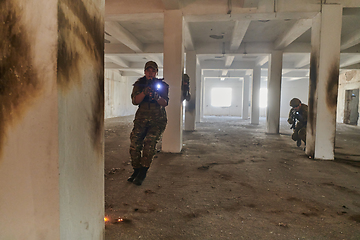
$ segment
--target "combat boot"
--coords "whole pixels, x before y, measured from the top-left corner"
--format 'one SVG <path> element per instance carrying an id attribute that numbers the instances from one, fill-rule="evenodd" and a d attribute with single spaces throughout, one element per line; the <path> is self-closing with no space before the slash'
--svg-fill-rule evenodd
<path id="1" fill-rule="evenodd" d="M 140 186 L 144 180 L 146 176 L 147 172 L 149 168 L 150 167 L 144 167 L 140 168 L 140 169 L 139 173 L 133 181 L 134 184 Z"/>
<path id="2" fill-rule="evenodd" d="M 129 182 L 133 182 L 136 177 L 137 177 L 139 173 L 141 168 L 134 168 L 134 172 L 133 173 L 127 180 Z"/>

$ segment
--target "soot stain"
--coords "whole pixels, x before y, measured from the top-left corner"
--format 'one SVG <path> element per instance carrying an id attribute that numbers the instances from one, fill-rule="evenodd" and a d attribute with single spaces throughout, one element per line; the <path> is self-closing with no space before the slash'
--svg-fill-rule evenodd
<path id="1" fill-rule="evenodd" d="M 338 89 L 339 69 L 339 61 L 336 59 L 332 64 L 330 69 L 329 72 L 329 77 L 327 81 L 326 90 L 326 99 L 327 107 L 331 110 L 332 110 L 336 109 L 337 105 L 337 95 Z"/>
<path id="2" fill-rule="evenodd" d="M 103 145 L 104 123 L 104 85 L 103 74 L 100 73 L 97 79 L 98 79 L 98 86 L 96 90 L 96 94 L 93 102 L 92 123 L 92 128 L 93 126 L 92 132 L 91 130 L 92 136 L 93 144 L 98 153 L 103 153 Z"/>
<path id="3" fill-rule="evenodd" d="M 70 34 L 75 35 L 77 39 L 81 42 L 83 46 L 93 58 L 94 61 L 99 69 L 95 69 L 102 71 L 104 56 L 104 40 L 103 35 L 104 29 L 102 17 L 91 16 L 88 11 L 83 1 L 76 1 L 64 0 L 60 2 L 65 4 L 74 16 L 75 16 L 79 19 L 79 23 L 70 21 L 59 3 L 58 8 L 59 35 L 58 46 L 58 84 L 65 89 L 71 88 L 68 86 L 77 81 L 81 84 L 81 69 L 80 64 L 82 59 L 80 53 L 75 50 L 76 48 L 75 43 L 68 41 Z M 100 16 L 101 12 L 97 12 Z"/>
<path id="4" fill-rule="evenodd" d="M 27 107 L 31 104 L 31 100 L 39 95 L 41 89 L 36 69 L 33 68 L 31 44 L 25 27 L 21 22 L 22 11 L 14 4 L 10 1 L 4 0 L 0 2 L 0 33 L 1 38 L 0 45 L 0 156 L 2 152 L 6 134 L 7 127 L 22 117 Z"/>
<path id="5" fill-rule="evenodd" d="M 311 130 L 312 134 L 314 134 L 315 128 L 315 97 L 317 86 L 317 78 L 318 74 L 317 72 L 318 64 L 317 60 L 318 56 L 318 52 L 313 52 L 311 53 L 310 66 L 310 76 L 309 95 L 309 100 L 308 104 L 309 108 L 308 116 L 308 121 L 310 122 Z"/>
<path id="6" fill-rule="evenodd" d="M 72 51 L 70 44 L 67 41 L 69 33 L 67 32 L 73 27 L 70 23 L 66 18 L 65 14 L 59 5 L 58 10 L 58 22 L 59 26 L 58 33 L 59 31 L 58 42 L 58 50 L 57 69 L 57 73 L 58 85 L 64 89 L 69 87 L 72 81 L 79 81 L 80 77 L 80 72 L 79 74 L 80 66 L 79 68 L 80 60 L 80 53 Z"/>
<path id="7" fill-rule="evenodd" d="M 58 84 L 63 90 L 70 89 L 73 84 L 77 84 L 81 85 L 83 69 L 81 65 L 82 58 L 82 54 L 76 50 L 75 43 L 69 41 L 68 36 L 73 35 L 77 38 L 90 57 L 94 67 L 93 71 L 96 76 L 94 81 L 96 81 L 95 86 L 95 93 L 93 99 L 91 99 L 92 111 L 90 115 L 91 123 L 90 136 L 91 136 L 94 148 L 98 153 L 103 153 L 103 141 L 104 105 L 104 45 L 104 40 L 103 36 L 104 30 L 103 18 L 100 11 L 94 11 L 100 17 L 92 16 L 87 9 L 83 1 L 78 1 L 62 0 L 58 6 L 59 35 L 58 46 Z M 72 14 L 78 18 L 80 22 L 72 22 L 67 18 L 67 14 Z M 66 12 L 62 9 L 61 4 L 66 5 L 70 12 Z"/>

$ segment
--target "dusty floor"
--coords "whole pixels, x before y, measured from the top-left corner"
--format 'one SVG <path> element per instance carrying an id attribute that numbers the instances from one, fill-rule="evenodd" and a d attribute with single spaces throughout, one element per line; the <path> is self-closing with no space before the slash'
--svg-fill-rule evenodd
<path id="1" fill-rule="evenodd" d="M 184 132 L 182 154 L 158 153 L 142 186 L 137 186 L 126 181 L 132 171 L 128 150 L 133 116 L 106 120 L 105 167 L 105 211 L 110 220 L 106 225 L 106 240 L 129 239 L 164 239 L 168 240 L 211 239 L 333 239 L 360 239 L 360 150 L 360 128 L 341 124 L 337 126 L 335 161 L 317 161 L 306 157 L 302 148 L 298 148 L 290 138 L 291 130 L 282 118 L 280 135 L 265 135 L 265 123 L 263 118 L 259 126 L 254 126 L 239 118 L 225 118 L 207 117 L 205 122 L 198 124 L 196 132 Z"/>

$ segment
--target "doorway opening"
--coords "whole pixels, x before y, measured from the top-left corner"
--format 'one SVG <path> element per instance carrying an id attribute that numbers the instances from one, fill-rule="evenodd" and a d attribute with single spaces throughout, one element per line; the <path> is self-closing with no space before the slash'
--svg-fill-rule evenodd
<path id="1" fill-rule="evenodd" d="M 358 125 L 359 111 L 358 106 L 359 108 L 359 89 L 352 89 L 350 90 L 346 90 L 345 95 L 345 99 L 344 118 L 344 123 L 347 124 L 354 125 Z"/>

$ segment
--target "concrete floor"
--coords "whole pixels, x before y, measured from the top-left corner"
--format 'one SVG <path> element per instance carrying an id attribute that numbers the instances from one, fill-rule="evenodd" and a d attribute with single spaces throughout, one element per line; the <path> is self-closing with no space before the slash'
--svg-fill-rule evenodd
<path id="1" fill-rule="evenodd" d="M 133 116 L 106 119 L 105 146 L 105 211 L 110 220 L 106 224 L 106 240 L 127 239 L 280 239 L 360 239 L 360 154 L 359 150 L 360 136 L 360 127 L 337 124 L 335 161 L 319 161 L 307 158 L 302 147 L 296 147 L 296 143 L 291 140 L 291 131 L 285 119 L 281 119 L 280 134 L 274 135 L 265 135 L 265 119 L 261 119 L 259 126 L 250 125 L 248 120 L 235 117 L 207 117 L 204 122 L 197 124 L 197 131 L 183 133 L 183 150 L 180 154 L 158 153 L 142 186 L 137 186 L 126 181 L 132 170 L 128 150 Z"/>

